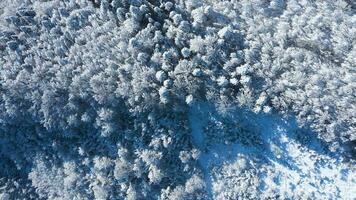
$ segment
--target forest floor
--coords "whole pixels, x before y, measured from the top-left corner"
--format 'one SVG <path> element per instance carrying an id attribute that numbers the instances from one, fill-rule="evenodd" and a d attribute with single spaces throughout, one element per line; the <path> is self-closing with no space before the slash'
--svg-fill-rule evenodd
<path id="1" fill-rule="evenodd" d="M 306 131 L 299 128 L 294 119 L 288 119 L 272 114 L 257 114 L 240 109 L 232 110 L 230 116 L 223 119 L 228 120 L 238 120 L 242 126 L 248 127 L 259 134 L 263 145 L 245 145 L 238 141 L 228 144 L 223 142 L 211 143 L 204 130 L 210 118 L 222 118 L 213 107 L 200 102 L 191 108 L 190 119 L 193 140 L 202 152 L 199 161 L 200 167 L 204 173 L 207 191 L 212 199 L 221 199 L 234 196 L 234 188 L 246 187 L 247 193 L 262 193 L 266 196 L 278 193 L 282 198 L 291 197 L 295 194 L 303 194 L 307 197 L 313 197 L 328 199 L 353 199 L 356 192 L 356 173 L 353 163 L 345 162 L 340 156 L 328 151 L 324 144 L 310 131 Z M 248 188 L 250 183 L 254 189 Z"/>

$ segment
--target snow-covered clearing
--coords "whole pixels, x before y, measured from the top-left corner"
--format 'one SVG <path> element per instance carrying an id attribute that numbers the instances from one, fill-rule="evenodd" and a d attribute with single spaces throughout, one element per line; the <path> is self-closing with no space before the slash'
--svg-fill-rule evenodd
<path id="1" fill-rule="evenodd" d="M 261 145 L 244 145 L 239 141 L 229 144 L 224 144 L 224 141 L 211 143 L 204 129 L 211 119 L 221 118 L 213 106 L 201 103 L 192 107 L 190 113 L 190 121 L 193 139 L 202 152 L 199 161 L 200 166 L 204 173 L 207 189 L 212 199 L 234 199 L 244 196 L 248 198 L 292 198 L 296 195 L 316 199 L 356 199 L 356 173 L 354 165 L 344 162 L 343 159 L 323 148 L 323 144 L 312 132 L 300 129 L 293 119 L 284 119 L 280 116 L 272 114 L 257 114 L 240 109 L 233 110 L 231 116 L 224 117 L 224 120 L 237 120 L 241 126 L 246 127 L 260 135 Z"/>

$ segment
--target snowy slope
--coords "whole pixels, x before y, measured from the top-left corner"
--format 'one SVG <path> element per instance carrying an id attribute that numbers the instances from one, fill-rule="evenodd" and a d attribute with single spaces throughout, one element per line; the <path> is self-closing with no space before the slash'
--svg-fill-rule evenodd
<path id="1" fill-rule="evenodd" d="M 200 166 L 204 172 L 207 189 L 213 199 L 263 198 L 271 198 L 294 199 L 298 198 L 327 199 L 356 199 L 356 175 L 355 166 L 349 163 L 344 163 L 342 158 L 326 150 L 321 142 L 310 132 L 303 131 L 302 133 L 310 134 L 302 138 L 298 134 L 301 130 L 292 119 L 286 120 L 276 115 L 256 114 L 236 108 L 226 120 L 239 120 L 243 126 L 247 126 L 261 133 L 262 145 L 256 147 L 242 144 L 238 141 L 232 144 L 216 143 L 209 143 L 205 129 L 209 120 L 219 115 L 212 107 L 205 104 L 192 106 L 190 114 L 190 121 L 193 139 L 203 152 L 199 160 Z"/>

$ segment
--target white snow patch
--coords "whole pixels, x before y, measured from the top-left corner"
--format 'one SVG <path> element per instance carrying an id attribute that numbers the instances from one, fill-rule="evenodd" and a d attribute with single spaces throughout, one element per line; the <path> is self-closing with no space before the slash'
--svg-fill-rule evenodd
<path id="1" fill-rule="evenodd" d="M 205 177 L 206 187 L 208 193 L 211 199 L 231 199 L 243 197 L 244 193 L 257 197 L 274 198 L 278 196 L 282 198 L 344 199 L 356 199 L 356 171 L 354 165 L 349 163 L 343 162 L 342 158 L 322 150 L 322 144 L 315 138 L 311 137 L 309 145 L 304 145 L 296 139 L 295 132 L 299 129 L 293 120 L 285 120 L 280 116 L 237 111 L 240 116 L 233 115 L 231 120 L 242 119 L 249 119 L 241 122 L 252 130 L 259 132 L 264 144 L 262 147 L 250 146 L 243 145 L 238 141 L 232 145 L 218 144 L 207 144 L 207 136 L 204 132 L 204 128 L 207 124 L 209 115 L 218 115 L 214 108 L 203 103 L 197 104 L 191 107 L 190 114 L 190 122 L 193 140 L 202 153 L 199 159 L 199 163 Z M 247 164 L 249 169 L 241 170 L 240 158 L 247 159 Z"/>

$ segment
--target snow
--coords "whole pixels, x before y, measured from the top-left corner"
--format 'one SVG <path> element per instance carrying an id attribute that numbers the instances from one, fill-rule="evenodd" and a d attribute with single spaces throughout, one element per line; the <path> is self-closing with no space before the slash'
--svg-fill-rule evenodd
<path id="1" fill-rule="evenodd" d="M 188 58 L 189 57 L 191 52 L 190 51 L 189 49 L 185 47 L 185 49 L 184 47 L 181 51 L 182 55 L 184 58 Z"/>
<path id="2" fill-rule="evenodd" d="M 218 85 L 223 87 L 227 86 L 229 82 L 228 81 L 224 76 L 221 76 L 217 79 Z"/>
<path id="3" fill-rule="evenodd" d="M 205 177 L 206 187 L 208 193 L 211 199 L 222 199 L 233 196 L 239 192 L 235 189 L 243 177 L 238 176 L 241 170 L 237 167 L 243 165 L 238 158 L 247 158 L 250 167 L 256 165 L 255 174 L 259 180 L 259 184 L 251 186 L 256 187 L 256 191 L 263 192 L 267 194 L 277 193 L 287 198 L 292 198 L 297 194 L 303 197 L 313 197 L 316 199 L 352 199 L 356 198 L 356 171 L 354 166 L 343 162 L 342 157 L 324 150 L 323 145 L 312 132 L 305 132 L 310 138 L 306 144 L 298 140 L 297 136 L 297 132 L 303 131 L 296 124 L 294 119 L 284 119 L 283 117 L 272 114 L 257 114 L 238 108 L 230 113 L 229 120 L 239 120 L 244 126 L 248 126 L 261 134 L 263 146 L 251 146 L 243 145 L 238 141 L 232 144 L 215 143 L 209 144 L 204 129 L 211 115 L 219 115 L 213 106 L 203 103 L 197 103 L 191 107 L 189 119 L 192 133 L 192 138 L 196 145 L 203 151 L 198 161 Z M 225 172 L 218 171 L 220 168 L 237 170 L 236 174 L 224 175 Z M 242 183 L 249 184 L 246 180 Z M 231 186 L 235 188 L 228 188 Z"/>
<path id="4" fill-rule="evenodd" d="M 160 71 L 156 72 L 156 76 L 155 74 L 157 80 L 160 82 L 163 82 L 166 78 L 167 77 L 164 71 Z"/>
<path id="5" fill-rule="evenodd" d="M 194 100 L 194 99 L 193 95 L 189 95 L 185 98 L 187 99 L 185 100 L 188 105 L 192 104 Z"/>
<path id="6" fill-rule="evenodd" d="M 330 0 L 320 1 L 290 0 L 257 1 L 199 0 L 176 1 L 118 0 L 87 1 L 83 0 L 0 0 L 0 199 L 94 199 L 223 199 L 355 199 L 355 176 L 356 100 L 354 93 L 356 72 L 355 48 L 354 9 L 348 3 Z M 287 115 L 292 112 L 291 116 L 282 117 L 276 113 Z"/>
<path id="7" fill-rule="evenodd" d="M 195 76 L 198 77 L 202 76 L 203 73 L 201 69 L 197 68 L 195 68 L 192 73 L 194 77 Z"/>

